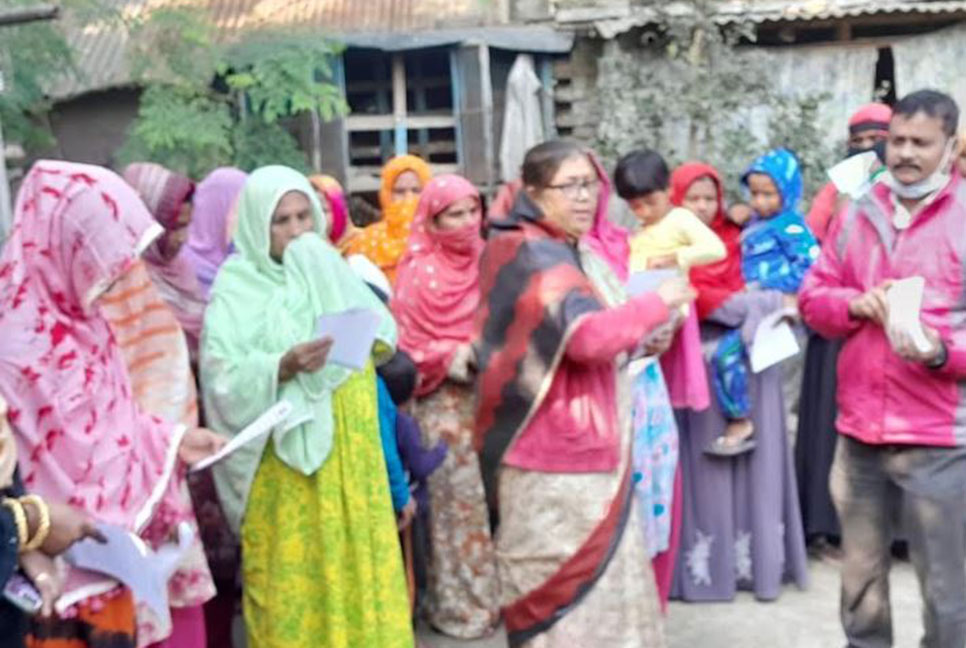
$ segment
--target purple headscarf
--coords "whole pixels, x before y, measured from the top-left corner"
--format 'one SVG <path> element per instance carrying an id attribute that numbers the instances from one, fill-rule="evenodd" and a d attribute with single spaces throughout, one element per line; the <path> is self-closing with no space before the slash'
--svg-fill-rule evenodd
<path id="1" fill-rule="evenodd" d="M 196 186 L 193 202 L 193 212 L 188 239 L 182 254 L 192 265 L 206 300 L 213 282 L 220 266 L 228 256 L 230 239 L 228 231 L 229 216 L 248 176 L 241 170 L 231 167 L 222 167 L 213 171 Z"/>

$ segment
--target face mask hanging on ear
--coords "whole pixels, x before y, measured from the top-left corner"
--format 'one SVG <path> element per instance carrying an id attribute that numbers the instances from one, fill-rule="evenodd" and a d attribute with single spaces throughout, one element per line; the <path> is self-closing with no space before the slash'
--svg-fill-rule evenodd
<path id="1" fill-rule="evenodd" d="M 939 165 L 930 176 L 912 184 L 904 184 L 898 181 L 889 170 L 883 174 L 882 179 L 892 192 L 901 199 L 914 200 L 920 200 L 946 186 L 950 179 L 951 164 L 956 147 L 955 138 L 950 138 L 947 148 Z"/>

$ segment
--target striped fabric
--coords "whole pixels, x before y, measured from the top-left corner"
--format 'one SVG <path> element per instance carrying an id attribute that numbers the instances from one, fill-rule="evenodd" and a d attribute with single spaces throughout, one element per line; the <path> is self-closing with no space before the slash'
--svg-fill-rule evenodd
<path id="1" fill-rule="evenodd" d="M 130 377 L 135 400 L 143 410 L 173 422 L 196 427 L 198 423 L 198 411 L 196 387 L 191 371 L 187 345 L 184 333 L 174 315 L 158 294 L 143 262 L 139 261 L 117 282 L 112 286 L 99 302 L 103 314 L 110 324 L 125 361 Z"/>

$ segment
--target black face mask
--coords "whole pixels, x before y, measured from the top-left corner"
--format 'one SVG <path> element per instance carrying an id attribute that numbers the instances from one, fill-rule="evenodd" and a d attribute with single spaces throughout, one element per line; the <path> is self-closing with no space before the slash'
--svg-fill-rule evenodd
<path id="1" fill-rule="evenodd" d="M 885 140 L 879 140 L 870 148 L 863 148 L 850 146 L 847 151 L 847 157 L 849 158 L 867 152 L 871 150 L 876 152 L 877 156 L 882 163 L 885 163 L 885 150 L 886 144 Z"/>

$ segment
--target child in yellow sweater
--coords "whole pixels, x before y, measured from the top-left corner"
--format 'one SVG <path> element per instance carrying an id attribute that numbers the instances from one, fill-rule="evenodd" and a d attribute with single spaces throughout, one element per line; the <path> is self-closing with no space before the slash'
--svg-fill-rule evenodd
<path id="1" fill-rule="evenodd" d="M 657 269 L 678 268 L 684 275 L 693 267 L 713 263 L 726 257 L 726 249 L 720 238 L 690 210 L 672 205 L 670 199 L 670 173 L 665 161 L 657 152 L 650 150 L 636 150 L 619 159 L 615 175 L 616 189 L 621 198 L 625 200 L 642 225 L 641 230 L 630 239 L 630 272 L 637 272 Z"/>

